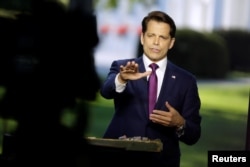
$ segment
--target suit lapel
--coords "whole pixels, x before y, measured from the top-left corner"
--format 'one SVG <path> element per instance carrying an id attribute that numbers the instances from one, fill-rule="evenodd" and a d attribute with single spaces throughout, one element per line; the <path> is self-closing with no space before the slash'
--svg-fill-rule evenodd
<path id="1" fill-rule="evenodd" d="M 168 98 L 168 91 L 169 93 L 175 84 L 175 81 L 176 77 L 174 73 L 174 69 L 173 71 L 174 66 L 168 61 L 167 67 L 165 73 L 163 80 L 163 81 L 160 92 L 156 105 L 156 108 L 159 109 L 164 109 L 165 111 L 165 105 L 162 104 L 166 104 L 165 103 Z"/>

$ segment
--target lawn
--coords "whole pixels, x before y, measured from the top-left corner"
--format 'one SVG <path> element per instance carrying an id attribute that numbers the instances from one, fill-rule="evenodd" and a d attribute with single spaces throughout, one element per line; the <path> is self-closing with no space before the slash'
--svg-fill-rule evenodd
<path id="1" fill-rule="evenodd" d="M 188 146 L 182 143 L 181 142 L 182 157 L 181 166 L 188 167 L 192 167 L 196 166 L 203 167 L 207 167 L 207 151 L 222 150 L 245 150 L 246 134 L 247 120 L 249 97 L 249 84 L 234 84 L 212 83 L 200 82 L 202 83 L 198 83 L 200 96 L 202 104 L 201 106 L 202 126 L 202 135 L 198 143 L 192 146 Z M 114 111 L 112 100 L 103 99 L 102 97 L 98 96 L 97 100 L 90 104 L 89 128 L 86 135 L 89 136 L 101 137 L 106 129 Z"/>
<path id="2" fill-rule="evenodd" d="M 213 82 L 198 82 L 199 91 L 202 104 L 200 110 L 202 118 L 202 135 L 198 143 L 192 146 L 188 146 L 182 143 L 181 144 L 182 155 L 181 166 L 188 167 L 207 167 L 207 151 L 220 150 L 245 150 L 247 119 L 249 100 L 249 83 L 241 84 L 229 84 Z M 89 124 L 86 136 L 102 137 L 103 134 L 108 125 L 114 111 L 112 100 L 107 100 L 98 95 L 96 101 L 90 103 Z M 1 146 L 3 131 L 3 119 L 0 118 L 0 154 L 1 152 Z M 16 126 L 15 121 L 9 121 L 8 128 L 10 130 Z M 68 115 L 68 121 L 71 121 L 70 115 Z"/>

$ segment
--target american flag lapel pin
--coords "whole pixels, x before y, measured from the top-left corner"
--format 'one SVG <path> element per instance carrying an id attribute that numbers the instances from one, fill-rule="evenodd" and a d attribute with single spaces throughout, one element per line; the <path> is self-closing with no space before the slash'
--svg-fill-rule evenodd
<path id="1" fill-rule="evenodd" d="M 176 79 L 176 76 L 174 75 L 171 76 L 173 77 L 171 78 Z"/>

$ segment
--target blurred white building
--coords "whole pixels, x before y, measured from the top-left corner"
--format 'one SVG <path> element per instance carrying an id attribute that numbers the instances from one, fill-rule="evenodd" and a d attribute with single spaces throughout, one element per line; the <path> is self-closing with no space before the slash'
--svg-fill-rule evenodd
<path id="1" fill-rule="evenodd" d="M 216 28 L 225 29 L 239 29 L 250 30 L 250 0 L 192 0 L 158 0 L 159 9 L 163 10 L 170 14 L 176 21 L 177 27 L 187 27 L 199 30 L 209 31 Z"/>

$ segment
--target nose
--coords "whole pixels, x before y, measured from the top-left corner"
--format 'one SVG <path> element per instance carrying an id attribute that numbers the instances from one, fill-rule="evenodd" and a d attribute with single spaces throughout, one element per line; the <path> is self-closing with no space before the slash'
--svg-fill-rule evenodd
<path id="1" fill-rule="evenodd" d="M 153 42 L 154 42 L 155 45 L 158 45 L 159 43 L 159 37 L 155 37 Z"/>

